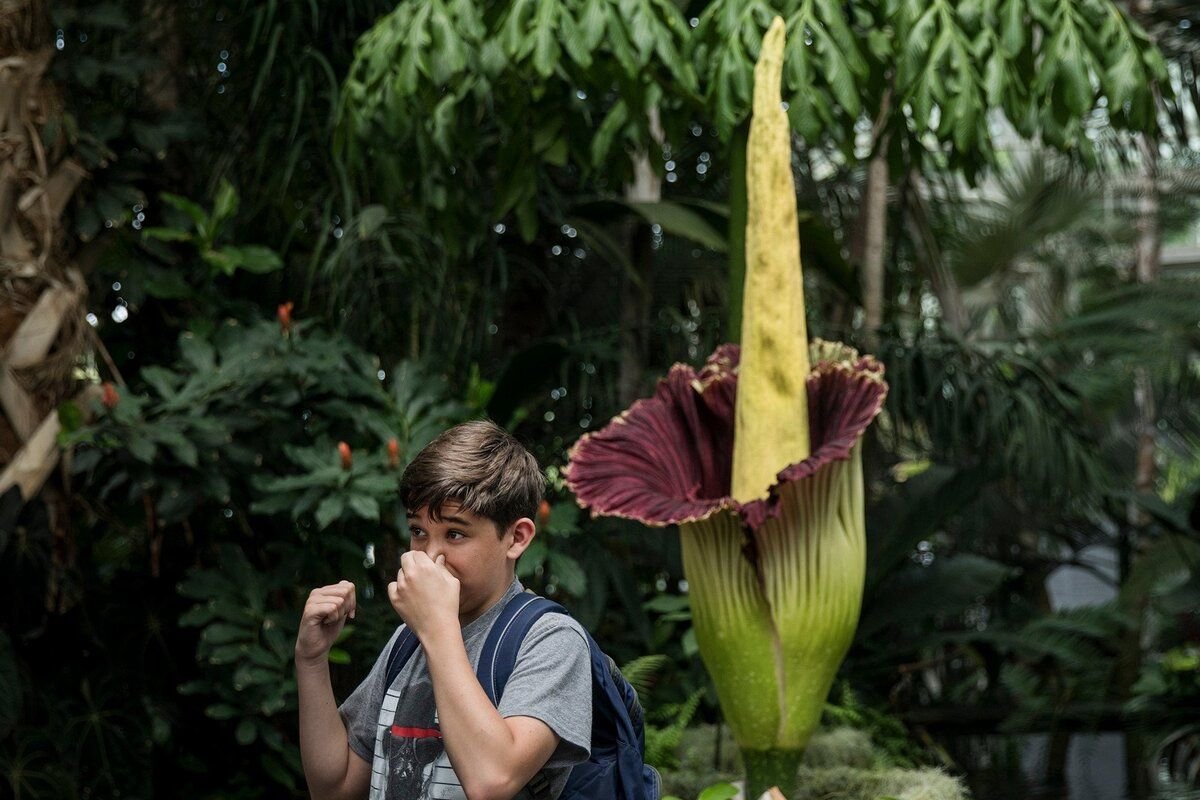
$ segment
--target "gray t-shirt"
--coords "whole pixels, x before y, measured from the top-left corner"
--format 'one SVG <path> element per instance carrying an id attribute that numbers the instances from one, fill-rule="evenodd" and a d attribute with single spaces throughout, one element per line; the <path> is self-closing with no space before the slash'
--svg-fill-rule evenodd
<path id="1" fill-rule="evenodd" d="M 338 709 L 347 728 L 349 746 L 372 766 L 370 800 L 466 800 L 465 794 L 444 750 L 431 681 L 423 652 L 419 647 L 389 688 L 384 686 L 388 656 L 404 626 L 399 627 L 367 676 Z M 502 717 L 527 716 L 542 720 L 561 738 L 558 747 L 529 786 L 549 785 L 549 798 L 558 798 L 573 764 L 588 757 L 591 731 L 591 661 L 584 630 L 574 619 L 562 614 L 545 614 L 531 627 L 519 650 L 515 666 L 502 695 L 498 710 Z M 468 658 L 474 668 L 488 633 L 508 601 L 524 589 L 515 579 L 502 599 L 461 630 Z M 528 787 L 517 794 L 514 800 L 535 800 Z"/>

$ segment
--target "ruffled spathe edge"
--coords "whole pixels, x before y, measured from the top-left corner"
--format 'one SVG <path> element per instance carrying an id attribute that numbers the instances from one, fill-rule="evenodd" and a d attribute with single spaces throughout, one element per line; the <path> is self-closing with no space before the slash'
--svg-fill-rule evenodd
<path id="1" fill-rule="evenodd" d="M 810 436 L 815 448 L 809 458 L 781 469 L 766 498 L 741 505 L 729 495 L 739 348 L 729 343 L 718 347 L 699 371 L 686 364 L 676 364 L 658 384 L 653 396 L 637 401 L 602 429 L 583 435 L 569 451 L 565 478 L 580 503 L 594 515 L 627 518 L 655 527 L 701 521 L 726 509 L 735 510 L 752 531 L 778 515 L 782 485 L 809 477 L 831 462 L 848 458 L 867 427 L 882 409 L 887 393 L 882 366 L 873 356 L 862 356 L 842 344 L 813 340 L 811 348 L 814 366 L 808 377 Z"/>

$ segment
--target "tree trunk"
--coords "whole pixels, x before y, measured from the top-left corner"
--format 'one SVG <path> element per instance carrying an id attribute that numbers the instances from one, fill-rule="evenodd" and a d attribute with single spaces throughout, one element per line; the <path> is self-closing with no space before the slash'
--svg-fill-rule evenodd
<path id="1" fill-rule="evenodd" d="M 620 364 L 618 380 L 620 403 L 627 407 L 641 395 L 642 383 L 646 370 L 652 299 L 652 265 L 653 253 L 649 228 L 645 221 L 634 216 L 626 223 L 625 238 L 634 274 L 624 274 L 621 279 L 620 300 Z M 655 203 L 662 200 L 662 181 L 650 159 L 650 153 L 643 151 L 633 157 L 634 176 L 632 182 L 625 187 L 625 201 L 633 203 Z M 665 136 L 660 126 L 658 109 L 654 106 L 649 112 L 651 136 L 660 146 Z"/>
<path id="2" fill-rule="evenodd" d="M 1149 284 L 1157 281 L 1160 272 L 1162 243 L 1158 178 L 1158 141 L 1153 135 L 1140 134 L 1137 141 L 1141 159 L 1140 189 L 1134 271 L 1137 284 Z M 1145 367 L 1135 367 L 1133 375 L 1136 444 L 1133 487 L 1135 495 L 1153 494 L 1157 472 L 1156 461 L 1156 441 L 1157 413 L 1151 378 Z M 1122 638 L 1118 659 L 1116 681 L 1119 700 L 1128 700 L 1142 665 L 1141 639 L 1147 599 L 1139 598 L 1132 608 L 1127 609 L 1134 624 Z M 1125 755 L 1129 795 L 1135 799 L 1147 797 L 1149 793 L 1147 762 L 1149 743 L 1143 733 L 1132 730 L 1127 732 Z M 1149 523 L 1149 516 L 1132 500 L 1127 507 L 1127 518 L 1119 548 L 1121 580 L 1123 584 L 1129 577 Z"/>
<path id="3" fill-rule="evenodd" d="M 890 134 L 886 127 L 890 110 L 891 92 L 890 87 L 883 96 L 873 130 L 873 150 L 868 169 L 859 221 L 859 234 L 861 238 L 859 263 L 864 317 L 863 343 L 869 348 L 874 348 L 877 343 L 877 332 L 883 323 L 885 284 L 885 249 L 887 230 L 887 199 L 889 184 L 889 171 L 887 154 L 890 143 Z"/>
<path id="4" fill-rule="evenodd" d="M 86 348 L 87 331 L 81 312 L 86 292 L 84 280 L 64 252 L 60 218 L 76 188 L 87 175 L 83 167 L 69 156 L 63 134 L 55 142 L 44 143 L 41 130 L 61 113 L 42 82 L 53 53 L 48 7 L 38 0 L 28 0 L 8 10 L 0 40 L 5 57 L 0 60 L 0 137 L 5 144 L 0 162 L 0 280 L 6 289 L 0 299 L 0 462 L 0 487 L 6 489 L 17 484 L 26 500 L 38 492 L 58 461 L 56 406 L 77 391 L 74 372 L 79 354 Z"/>
<path id="5" fill-rule="evenodd" d="M 1134 272 L 1136 283 L 1144 285 L 1156 282 L 1160 274 L 1162 241 L 1160 222 L 1160 201 L 1158 185 L 1158 163 L 1157 140 L 1153 137 L 1143 134 L 1138 136 L 1138 146 L 1141 157 L 1140 189 Z M 1145 368 L 1137 367 L 1134 372 L 1135 437 L 1137 442 L 1134 469 L 1134 492 L 1140 494 L 1152 492 L 1157 474 L 1155 461 L 1157 416 L 1151 380 Z M 1138 543 L 1137 539 L 1148 523 L 1148 517 L 1134 502 L 1128 505 L 1128 525 L 1130 540 L 1127 544 L 1122 565 L 1122 578 L 1127 577 Z"/>

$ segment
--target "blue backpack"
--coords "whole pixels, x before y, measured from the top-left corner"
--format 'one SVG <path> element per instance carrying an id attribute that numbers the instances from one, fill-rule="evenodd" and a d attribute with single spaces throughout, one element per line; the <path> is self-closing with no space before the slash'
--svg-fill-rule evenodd
<path id="1" fill-rule="evenodd" d="M 643 715 L 635 690 L 624 678 L 614 663 L 585 631 L 591 655 L 592 687 L 592 728 L 589 760 L 573 766 L 559 800 L 659 800 L 661 789 L 659 775 L 653 767 L 644 764 L 644 736 Z M 520 645 L 533 624 L 545 613 L 568 613 L 561 605 L 529 593 L 520 593 L 508 602 L 490 631 L 481 651 L 476 674 L 489 699 L 497 705 L 514 667 Z M 418 638 L 405 627 L 389 654 L 386 685 L 390 686 L 419 646 Z M 548 796 L 549 787 L 539 771 L 528 787 L 537 798 Z"/>

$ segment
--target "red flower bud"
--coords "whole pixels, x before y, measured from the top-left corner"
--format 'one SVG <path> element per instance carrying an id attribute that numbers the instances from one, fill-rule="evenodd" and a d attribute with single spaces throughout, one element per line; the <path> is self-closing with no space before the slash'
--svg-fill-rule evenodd
<path id="1" fill-rule="evenodd" d="M 390 438 L 387 444 L 388 459 L 389 465 L 392 469 L 398 468 L 400 464 L 400 448 L 396 438 Z"/>
<path id="2" fill-rule="evenodd" d="M 279 305 L 277 309 L 277 315 L 281 328 L 281 332 L 287 336 L 290 332 L 292 321 L 291 315 L 294 305 L 293 301 L 289 301 Z"/>
<path id="3" fill-rule="evenodd" d="M 342 468 L 345 470 L 349 470 L 352 465 L 352 452 L 350 446 L 344 441 L 338 443 L 338 451 L 340 455 Z"/>
<path id="4" fill-rule="evenodd" d="M 537 513 L 537 524 L 543 527 L 547 525 L 549 521 L 551 513 L 551 506 L 547 500 L 542 500 Z"/>
<path id="5" fill-rule="evenodd" d="M 120 397 L 118 392 L 114 385 L 110 382 L 104 382 L 103 387 L 102 402 L 105 407 L 109 409 L 115 408 L 119 401 Z"/>

